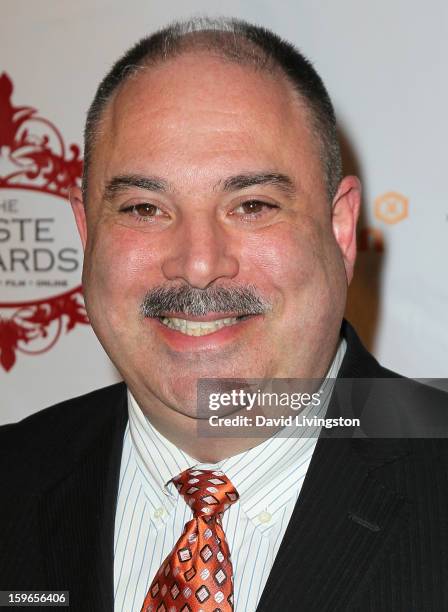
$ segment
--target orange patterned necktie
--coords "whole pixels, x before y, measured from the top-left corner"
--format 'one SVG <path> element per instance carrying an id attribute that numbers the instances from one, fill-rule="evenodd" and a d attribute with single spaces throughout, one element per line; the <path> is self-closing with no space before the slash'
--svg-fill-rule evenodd
<path id="1" fill-rule="evenodd" d="M 239 496 L 229 479 L 220 471 L 210 470 L 188 469 L 172 480 L 180 494 L 192 509 L 194 518 L 185 524 L 184 532 L 164 562 L 153 580 L 143 604 L 141 612 L 229 612 L 233 610 L 233 574 L 229 549 L 221 523 L 223 513 L 230 505 L 238 500 Z"/>

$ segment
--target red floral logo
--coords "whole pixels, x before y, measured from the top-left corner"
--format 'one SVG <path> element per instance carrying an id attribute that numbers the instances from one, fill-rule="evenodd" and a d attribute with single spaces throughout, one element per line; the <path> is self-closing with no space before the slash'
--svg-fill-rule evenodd
<path id="1" fill-rule="evenodd" d="M 40 116 L 35 108 L 27 106 L 16 106 L 12 104 L 13 84 L 7 73 L 0 76 L 0 198 L 1 212 L 11 213 L 8 217 L 0 218 L 0 260 L 0 366 L 8 372 L 15 365 L 18 352 L 35 355 L 49 350 L 58 340 L 62 332 L 69 332 L 78 324 L 88 324 L 82 296 L 82 288 L 76 275 L 76 286 L 62 292 L 60 288 L 72 281 L 79 266 L 76 249 L 63 245 L 56 251 L 55 244 L 61 241 L 54 228 L 61 214 L 66 216 L 68 189 L 79 182 L 82 174 L 82 161 L 79 147 L 73 143 L 67 151 L 62 134 L 50 121 Z M 31 191 L 36 199 L 38 193 L 47 195 L 48 207 L 57 211 L 55 217 L 35 218 L 37 213 L 29 214 Z M 20 194 L 29 194 L 26 203 L 20 201 Z M 48 280 L 50 274 L 59 274 L 59 280 Z M 70 281 L 60 281 L 63 274 L 70 277 Z M 39 210 L 33 202 L 31 210 Z M 14 198 L 4 194 L 19 194 Z M 17 237 L 13 245 L 14 231 Z"/>

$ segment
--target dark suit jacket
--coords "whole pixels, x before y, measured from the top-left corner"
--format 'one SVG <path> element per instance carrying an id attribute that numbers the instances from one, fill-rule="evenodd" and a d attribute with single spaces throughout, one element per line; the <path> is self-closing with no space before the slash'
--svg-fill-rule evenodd
<path id="1" fill-rule="evenodd" d="M 448 451 L 446 439 L 347 439 L 322 437 L 318 442 L 309 470 L 258 608 L 258 612 L 346 612 L 442 612 L 448 610 Z M 113 612 L 113 531 L 123 434 L 127 420 L 126 387 L 120 383 L 41 411 L 16 424 L 0 427 L 0 590 L 70 590 L 71 612 Z M 348 346 L 340 373 L 341 377 L 387 378 L 397 376 L 381 367 L 362 346 L 351 326 L 343 324 Z M 332 400 L 330 411 L 352 411 L 358 415 L 366 401 L 366 388 L 353 386 L 342 407 Z M 433 406 L 447 406 L 445 394 L 419 386 L 412 389 L 429 416 Z M 405 411 L 398 398 L 390 410 Z"/>

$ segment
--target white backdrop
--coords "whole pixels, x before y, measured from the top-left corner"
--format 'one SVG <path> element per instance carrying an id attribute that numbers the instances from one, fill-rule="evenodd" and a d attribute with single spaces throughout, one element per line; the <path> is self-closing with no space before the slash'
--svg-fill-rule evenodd
<path id="1" fill-rule="evenodd" d="M 295 43 L 314 63 L 332 95 L 341 129 L 347 171 L 359 174 L 364 185 L 364 208 L 361 223 L 360 248 L 356 280 L 350 292 L 348 315 L 371 350 L 386 366 L 413 377 L 448 377 L 448 198 L 446 194 L 446 160 L 448 91 L 447 70 L 448 46 L 448 4 L 443 0 L 420 3 L 403 0 L 318 0 L 277 1 L 195 0 L 188 1 L 116 0 L 2 0 L 0 29 L 1 53 L 0 72 L 7 73 L 15 89 L 9 97 L 3 80 L 0 132 L 3 136 L 0 175 L 5 176 L 8 153 L 8 106 L 31 107 L 60 131 L 67 148 L 64 159 L 70 159 L 69 145 L 81 143 L 85 112 L 98 83 L 115 59 L 140 37 L 174 19 L 199 14 L 236 16 L 268 27 Z M 4 307 L 0 307 L 0 347 L 2 351 L 0 422 L 15 421 L 50 404 L 113 382 L 118 378 L 89 326 L 79 321 L 68 331 L 66 313 L 45 327 L 34 311 Z M 13 216 L 51 218 L 55 195 L 0 187 L 0 228 L 9 227 Z M 29 237 L 25 248 L 57 248 L 53 230 L 63 233 L 62 246 L 80 251 L 74 223 L 65 213 L 57 222 L 42 221 L 40 233 Z M 7 250 L 22 246 L 0 233 L 0 303 L 22 302 L 31 290 L 12 284 Z M 27 330 L 28 343 L 15 337 L 18 317 Z M 79 283 L 79 269 L 66 274 L 71 288 Z M 21 278 L 26 276 L 25 264 L 15 264 Z M 44 297 L 45 289 L 36 289 L 36 299 Z"/>

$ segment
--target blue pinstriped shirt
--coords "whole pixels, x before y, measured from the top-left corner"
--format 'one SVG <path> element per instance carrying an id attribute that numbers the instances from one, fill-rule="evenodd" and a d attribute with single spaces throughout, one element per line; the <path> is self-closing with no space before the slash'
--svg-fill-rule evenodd
<path id="1" fill-rule="evenodd" d="M 225 512 L 222 523 L 230 549 L 234 573 L 235 612 L 254 612 L 262 593 L 299 494 L 317 441 L 318 428 L 312 437 L 298 437 L 300 433 L 297 428 L 292 428 L 289 437 L 275 435 L 255 447 L 215 464 L 199 463 L 169 441 L 154 428 L 143 414 L 132 395 L 128 393 L 129 420 L 124 436 L 114 537 L 114 574 L 115 612 L 140 612 L 143 601 L 154 576 L 182 533 L 185 523 L 191 519 L 192 513 L 169 480 L 191 466 L 221 470 L 228 476 L 239 493 L 240 499 Z M 323 386 L 325 400 L 321 404 L 315 416 L 324 416 L 328 405 L 336 376 L 345 353 L 346 343 L 342 340 Z"/>

